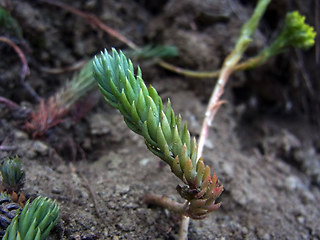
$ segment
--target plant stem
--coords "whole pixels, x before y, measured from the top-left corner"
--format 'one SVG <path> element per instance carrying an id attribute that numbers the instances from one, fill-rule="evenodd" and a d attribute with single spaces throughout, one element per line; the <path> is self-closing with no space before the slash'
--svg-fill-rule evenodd
<path id="1" fill-rule="evenodd" d="M 226 85 L 228 78 L 230 75 L 232 71 L 231 66 L 227 66 L 229 67 L 223 67 L 219 78 L 216 84 L 213 92 L 210 98 L 205 114 L 205 118 L 204 118 L 200 134 L 198 145 L 198 158 L 202 156 L 203 149 L 205 144 L 205 142 L 208 136 L 210 126 L 211 126 L 215 115 L 223 101 L 219 101 L 220 98 L 224 91 L 224 86 Z"/>
<path id="2" fill-rule="evenodd" d="M 235 66 L 237 65 L 251 40 L 250 38 L 256 28 L 270 1 L 271 0 L 260 0 L 253 14 L 246 24 L 243 27 L 235 47 L 225 60 L 223 65 L 219 73 L 219 77 L 209 101 L 205 114 L 201 130 L 200 135 L 198 146 L 198 158 L 202 157 L 203 148 L 209 132 L 209 128 L 211 125 L 216 113 L 221 105 L 225 101 L 221 101 L 220 98 L 224 92 L 224 88 L 227 82 L 229 77 L 236 68 Z M 179 236 L 179 240 L 187 240 L 187 234 L 188 230 L 189 218 L 184 216 L 183 215 Z M 251 60 L 246 64 L 242 64 L 237 70 L 251 66 Z"/>
<path id="3" fill-rule="evenodd" d="M 43 0 L 41 1 L 52 5 L 57 6 L 66 10 L 81 17 L 87 21 L 91 24 L 96 26 L 110 35 L 116 38 L 128 46 L 133 49 L 138 49 L 137 45 L 123 35 L 111 28 L 106 25 L 101 21 L 94 15 L 89 13 L 86 13 L 61 2 L 57 1 L 49 0 Z"/>
<path id="4" fill-rule="evenodd" d="M 205 113 L 205 117 L 202 126 L 198 146 L 198 158 L 200 158 L 202 154 L 205 142 L 208 136 L 209 128 L 211 125 L 216 113 L 223 102 L 220 98 L 224 91 L 224 88 L 227 82 L 230 75 L 236 70 L 240 70 L 251 66 L 251 60 L 246 64 L 242 64 L 241 67 L 236 67 L 246 49 L 251 41 L 251 36 L 257 27 L 258 24 L 267 7 L 271 0 L 259 0 L 257 5 L 252 16 L 246 23 L 241 30 L 240 35 L 238 39 L 234 49 L 226 58 L 221 69 L 219 77 L 209 101 L 208 106 Z M 253 60 L 254 63 L 257 60 Z"/>
<path id="5" fill-rule="evenodd" d="M 161 60 L 157 62 L 158 65 L 170 71 L 183 75 L 187 77 L 202 78 L 214 78 L 219 76 L 220 72 L 220 70 L 210 71 L 195 71 L 182 68 L 176 66 L 166 62 L 162 60 Z"/>
<path id="6" fill-rule="evenodd" d="M 209 132 L 209 128 L 211 125 L 216 113 L 223 102 L 220 98 L 224 92 L 224 88 L 231 74 L 236 70 L 241 70 L 255 66 L 262 60 L 258 57 L 252 58 L 236 67 L 251 41 L 251 36 L 256 29 L 261 18 L 271 0 L 259 0 L 253 14 L 243 27 L 234 49 L 226 58 L 220 71 L 206 72 L 201 73 L 183 69 L 177 67 L 162 61 L 157 62 L 159 65 L 169 70 L 191 77 L 212 77 L 219 76 L 219 77 L 212 94 L 210 98 L 201 130 L 198 146 L 198 159 L 202 156 L 203 148 Z M 155 195 L 147 195 L 144 200 L 148 203 L 156 204 L 182 214 L 182 218 L 179 233 L 178 240 L 188 240 L 188 229 L 190 218 L 184 214 L 184 205 L 173 201 L 166 197 L 162 197 Z"/>
<path id="7" fill-rule="evenodd" d="M 188 240 L 188 228 L 190 220 L 190 217 L 183 215 L 182 216 L 180 225 L 179 234 L 178 240 Z"/>
<path id="8" fill-rule="evenodd" d="M 157 62 L 158 65 L 165 69 L 178 74 L 182 75 L 186 77 L 199 78 L 214 78 L 219 77 L 220 73 L 221 70 L 205 71 L 196 71 L 183 68 L 174 65 L 169 63 L 162 60 L 161 60 Z M 263 55 L 260 54 L 256 56 L 249 58 L 246 60 L 240 63 L 236 64 L 233 68 L 233 72 L 245 70 L 253 68 L 264 63 L 266 59 Z"/>
<path id="9" fill-rule="evenodd" d="M 12 47 L 17 54 L 22 64 L 22 69 L 20 75 L 21 79 L 24 80 L 26 76 L 30 74 L 30 70 L 28 66 L 27 60 L 23 52 L 17 44 L 16 44 L 8 38 L 6 37 L 0 36 L 0 41 L 5 43 Z"/>
<path id="10" fill-rule="evenodd" d="M 157 205 L 165 208 L 171 211 L 181 214 L 185 213 L 185 204 L 180 203 L 176 202 L 165 196 L 161 196 L 156 194 L 148 194 L 144 196 L 144 202 L 148 204 Z"/>
<path id="11" fill-rule="evenodd" d="M 7 105 L 10 109 L 10 110 L 14 110 L 19 108 L 20 106 L 16 103 L 6 98 L 0 96 L 0 103 Z"/>
<path id="12" fill-rule="evenodd" d="M 185 204 L 180 203 L 176 202 L 165 196 L 161 196 L 156 194 L 146 194 L 144 198 L 144 202 L 148 204 L 157 205 L 167 209 L 174 212 L 178 213 L 182 215 L 179 231 L 179 233 L 178 240 L 187 240 L 188 238 L 188 228 L 190 219 L 188 216 L 184 215 L 185 211 Z"/>

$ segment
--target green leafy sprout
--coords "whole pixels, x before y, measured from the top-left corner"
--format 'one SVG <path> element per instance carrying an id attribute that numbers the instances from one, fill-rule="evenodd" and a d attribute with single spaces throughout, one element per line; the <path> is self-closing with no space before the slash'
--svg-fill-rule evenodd
<path id="1" fill-rule="evenodd" d="M 25 180 L 25 174 L 22 168 L 22 165 L 20 160 L 18 156 L 16 156 L 16 157 L 5 160 L 2 164 L 0 168 L 0 170 L 2 177 L 2 184 L 4 189 L 9 191 L 10 192 L 14 191 L 15 192 L 19 192 L 22 187 L 23 187 Z"/>
<path id="2" fill-rule="evenodd" d="M 95 85 L 95 79 L 93 78 L 92 69 L 92 60 L 89 60 L 82 68 L 79 73 L 75 74 L 72 79 L 71 81 L 67 82 L 67 84 L 56 94 L 57 102 L 61 104 L 64 108 L 71 108 L 72 105 L 92 89 Z"/>
<path id="3" fill-rule="evenodd" d="M 31 204 L 27 202 L 20 214 L 17 214 L 8 227 L 6 233 L 2 239 L 5 240 L 44 240 L 48 235 L 50 231 L 56 224 L 59 218 L 59 208 L 55 201 L 42 197 L 37 197 Z"/>
<path id="4" fill-rule="evenodd" d="M 185 214 L 195 219 L 201 219 L 205 217 L 207 213 L 211 212 L 220 207 L 220 203 L 215 203 L 215 201 L 220 195 L 224 188 L 219 184 L 215 173 L 211 178 L 210 167 L 205 166 L 202 159 L 197 157 L 197 144 L 195 138 L 191 138 L 187 127 L 187 123 L 183 124 L 180 115 L 176 116 L 171 106 L 170 99 L 165 108 L 161 99 L 156 90 L 151 86 L 147 88 L 142 78 L 142 74 L 139 67 L 135 77 L 133 65 L 122 52 L 118 53 L 114 48 L 111 56 L 107 51 L 96 57 L 93 63 L 94 75 L 99 87 L 107 102 L 113 107 L 119 109 L 128 127 L 136 133 L 144 137 L 147 148 L 153 153 L 162 159 L 170 166 L 173 173 L 186 184 L 182 187 L 178 186 L 178 191 L 183 198 L 187 200 L 185 207 Z"/>

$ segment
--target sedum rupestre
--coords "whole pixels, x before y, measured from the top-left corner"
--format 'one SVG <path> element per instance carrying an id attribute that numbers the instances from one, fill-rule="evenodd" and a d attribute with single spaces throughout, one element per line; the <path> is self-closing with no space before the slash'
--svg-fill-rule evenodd
<path id="1" fill-rule="evenodd" d="M 42 197 L 37 197 L 30 205 L 28 201 L 22 210 L 21 213 L 16 215 L 12 220 L 10 224 L 6 230 L 6 233 L 2 239 L 5 240 L 44 240 L 48 235 L 51 229 L 54 227 L 58 220 L 59 216 L 59 208 L 55 201 Z"/>
<path id="2" fill-rule="evenodd" d="M 118 53 L 114 48 L 111 56 L 107 51 L 96 57 L 93 63 L 94 75 L 100 89 L 104 96 L 106 101 L 113 107 L 119 109 L 128 127 L 136 133 L 144 137 L 147 148 L 153 153 L 169 164 L 173 173 L 185 183 L 184 187 L 178 186 L 177 189 L 180 195 L 187 200 L 184 209 L 185 214 L 194 219 L 202 219 L 209 213 L 220 207 L 221 203 L 215 203 L 215 201 L 220 195 L 223 190 L 223 186 L 219 184 L 216 175 L 211 176 L 210 167 L 205 165 L 202 158 L 197 158 L 197 144 L 195 138 L 191 138 L 186 124 L 183 124 L 180 115 L 176 116 L 172 108 L 169 100 L 166 106 L 164 107 L 161 99 L 156 90 L 151 85 L 148 89 L 143 81 L 140 67 L 135 75 L 132 63 L 122 52 Z"/>

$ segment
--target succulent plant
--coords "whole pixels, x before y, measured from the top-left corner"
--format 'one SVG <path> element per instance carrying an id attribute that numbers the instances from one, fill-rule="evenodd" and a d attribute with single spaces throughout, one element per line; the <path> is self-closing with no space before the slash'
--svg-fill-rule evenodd
<path id="1" fill-rule="evenodd" d="M 0 239 L 1 237 L 1 240 L 4 235 L 6 230 L 10 224 L 12 220 L 17 214 L 21 209 L 20 205 L 12 201 L 10 196 L 5 193 L 1 193 L 0 196 Z"/>
<path id="2" fill-rule="evenodd" d="M 133 131 L 145 138 L 145 143 L 148 149 L 163 160 L 170 166 L 173 173 L 186 184 L 182 187 L 178 186 L 178 191 L 183 198 L 187 200 L 185 207 L 185 214 L 195 219 L 200 219 L 205 217 L 207 213 L 211 212 L 219 208 L 220 203 L 214 203 L 224 189 L 219 184 L 216 175 L 211 176 L 210 167 L 204 165 L 202 158 L 198 159 L 197 154 L 197 144 L 195 138 L 191 139 L 190 134 L 187 128 L 187 124 L 183 124 L 180 115 L 176 117 L 169 100 L 165 108 L 160 97 L 155 89 L 151 85 L 148 89 L 143 81 L 140 67 L 135 77 L 132 63 L 122 52 L 118 53 L 114 48 L 111 55 L 106 51 L 94 59 L 94 75 L 98 83 L 98 85 L 106 100 L 110 105 L 120 110 L 128 127 Z"/>
<path id="3" fill-rule="evenodd" d="M 79 73 L 75 74 L 71 81 L 67 82 L 54 96 L 48 98 L 46 101 L 42 100 L 35 110 L 29 115 L 29 119 L 26 121 L 25 126 L 26 131 L 31 133 L 33 138 L 41 137 L 51 128 L 62 122 L 65 118 L 65 116 L 69 113 L 71 108 L 74 104 L 76 102 L 93 88 L 95 81 L 92 75 L 92 60 L 90 60 L 80 71 Z"/>
<path id="4" fill-rule="evenodd" d="M 11 193 L 14 192 L 20 192 L 24 184 L 25 180 L 25 174 L 22 168 L 22 165 L 20 160 L 18 156 L 17 156 L 13 158 L 9 158 L 3 162 L 0 168 L 0 170 L 2 177 L 2 185 L 3 189 Z"/>
<path id="5" fill-rule="evenodd" d="M 28 240 L 42 240 L 46 238 L 51 230 L 57 222 L 59 217 L 59 208 L 55 201 L 42 197 L 38 197 L 31 203 L 27 202 L 20 214 L 17 214 L 11 222 L 7 229 L 5 234 L 2 240 L 21 240 L 19 239 Z"/>

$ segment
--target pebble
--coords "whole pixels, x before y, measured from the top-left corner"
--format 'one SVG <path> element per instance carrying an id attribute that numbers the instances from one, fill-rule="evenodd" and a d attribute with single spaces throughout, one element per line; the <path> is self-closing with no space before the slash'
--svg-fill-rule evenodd
<path id="1" fill-rule="evenodd" d="M 110 132 L 112 127 L 110 122 L 106 116 L 107 115 L 103 114 L 97 113 L 90 118 L 90 124 L 91 134 L 94 135 L 104 135 Z"/>
<path id="2" fill-rule="evenodd" d="M 303 184 L 300 179 L 295 176 L 291 175 L 292 176 L 288 176 L 285 180 L 285 185 L 288 190 L 293 191 L 297 189 L 304 189 Z"/>
<path id="3" fill-rule="evenodd" d="M 130 186 L 128 185 L 116 185 L 116 189 L 115 189 L 117 193 L 124 194 L 128 193 L 130 190 Z"/>
<path id="4" fill-rule="evenodd" d="M 15 139 L 24 140 L 24 139 L 28 139 L 28 137 L 27 133 L 24 132 L 19 130 L 15 130 L 14 133 L 14 135 Z"/>
<path id="5" fill-rule="evenodd" d="M 149 158 L 144 158 L 140 160 L 139 163 L 140 165 L 145 166 L 151 161 L 153 161 Z"/>
<path id="6" fill-rule="evenodd" d="M 48 152 L 49 149 L 47 145 L 40 141 L 34 141 L 33 145 L 32 146 L 35 152 L 39 153 L 41 156 L 45 156 L 49 153 Z"/>

